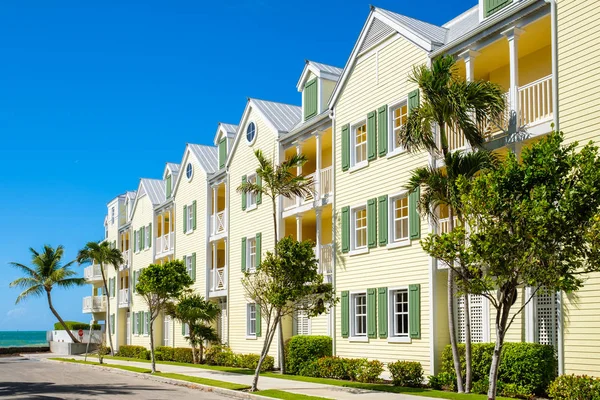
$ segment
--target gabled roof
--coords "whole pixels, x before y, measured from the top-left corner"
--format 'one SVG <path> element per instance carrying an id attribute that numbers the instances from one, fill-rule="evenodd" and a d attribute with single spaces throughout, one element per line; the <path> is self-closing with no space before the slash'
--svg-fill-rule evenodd
<path id="1" fill-rule="evenodd" d="M 217 156 L 218 152 L 217 147 L 211 146 L 188 143 L 183 155 L 181 165 L 186 165 L 189 155 L 195 157 L 200 166 L 204 171 L 207 176 L 218 170 L 218 158 Z M 179 174 L 173 185 L 172 196 L 174 196 L 181 180 L 185 174 Z"/>
<path id="2" fill-rule="evenodd" d="M 235 137 L 235 135 L 238 129 L 238 125 L 230 124 L 220 122 L 219 121 L 217 130 L 213 142 L 215 146 L 218 146 L 219 142 L 221 139 L 221 133 L 223 133 L 227 136 L 231 138 Z"/>
<path id="3" fill-rule="evenodd" d="M 231 133 L 235 134 L 237 131 L 238 125 L 232 124 L 223 123 L 219 123 L 219 124 L 223 129 L 226 133 Z"/>
<path id="4" fill-rule="evenodd" d="M 480 25 L 479 14 L 479 5 L 476 5 L 443 25 L 441 26 L 447 29 L 447 33 L 445 42 L 446 44 L 451 42 L 473 30 Z"/>
<path id="5" fill-rule="evenodd" d="M 400 14 L 384 9 L 376 7 L 376 11 L 382 15 L 389 18 L 398 24 L 398 25 L 407 29 L 433 44 L 440 45 L 444 44 L 446 39 L 447 29 L 413 18 Z"/>
<path id="6" fill-rule="evenodd" d="M 344 69 L 329 65 L 308 60 L 306 60 L 304 68 L 299 80 L 297 86 L 298 91 L 301 91 L 305 84 L 310 72 L 311 72 L 318 77 L 334 81 L 337 81 L 341 75 Z"/>
<path id="7" fill-rule="evenodd" d="M 170 171 L 174 179 L 176 179 L 178 174 L 179 174 L 180 168 L 180 164 L 167 162 L 165 168 L 163 175 L 163 179 L 166 179 L 167 176 L 169 171 Z"/>
<path id="8" fill-rule="evenodd" d="M 131 209 L 131 217 L 132 217 L 139 201 L 144 195 L 146 195 L 154 207 L 162 203 L 166 200 L 166 194 L 165 181 L 156 179 L 141 178 L 138 188 L 136 192 L 134 203 Z"/>

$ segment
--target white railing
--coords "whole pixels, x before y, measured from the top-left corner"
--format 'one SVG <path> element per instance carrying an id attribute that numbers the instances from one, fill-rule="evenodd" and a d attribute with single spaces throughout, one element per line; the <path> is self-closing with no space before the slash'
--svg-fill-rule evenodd
<path id="1" fill-rule="evenodd" d="M 450 232 L 450 218 L 444 218 L 439 220 L 439 226 L 438 224 L 439 229 L 439 233 L 441 234 Z M 452 219 L 454 219 L 454 226 L 457 226 L 458 222 L 458 218 L 456 216 Z"/>
<path id="2" fill-rule="evenodd" d="M 130 250 L 125 250 L 123 251 L 122 252 L 123 260 L 124 260 L 123 264 L 120 265 L 119 268 L 120 271 L 127 269 L 130 263 Z"/>
<path id="3" fill-rule="evenodd" d="M 98 281 L 102 280 L 102 274 L 100 265 L 96 264 L 89 266 L 84 269 L 84 278 L 88 281 Z"/>
<path id="4" fill-rule="evenodd" d="M 452 151 L 464 148 L 466 144 L 465 138 L 462 132 L 458 126 L 452 127 L 447 127 L 446 134 L 448 150 Z M 439 128 L 438 128 L 436 136 L 436 145 L 438 149 L 442 150 L 441 136 Z"/>
<path id="5" fill-rule="evenodd" d="M 304 176 L 308 179 L 312 180 L 313 184 L 310 187 L 310 192 L 301 198 L 293 197 L 291 198 L 283 197 L 283 210 L 287 211 L 301 205 L 305 205 L 332 193 L 333 191 L 333 182 L 332 178 L 333 174 L 333 170 L 332 166 L 329 166 L 311 174 Z M 318 174 L 318 185 L 316 179 Z"/>
<path id="6" fill-rule="evenodd" d="M 552 76 L 550 75 L 518 88 L 518 95 L 520 110 L 520 115 L 519 122 L 520 126 L 525 126 L 547 121 L 551 120 L 553 115 L 552 88 Z"/>
<path id="7" fill-rule="evenodd" d="M 210 274 L 210 290 L 215 291 L 226 290 L 226 267 L 222 267 L 220 268 L 212 268 Z"/>
<path id="8" fill-rule="evenodd" d="M 316 193 L 316 188 L 315 179 L 316 173 L 311 173 L 313 174 L 306 175 L 305 178 L 310 181 L 312 181 L 312 183 L 309 187 L 309 193 L 303 196 L 302 200 L 302 204 L 306 204 L 311 202 L 316 198 L 318 198 L 318 193 Z"/>
<path id="9" fill-rule="evenodd" d="M 297 200 L 295 196 L 294 196 L 290 198 L 286 197 L 283 197 L 283 208 L 284 210 L 288 210 L 293 208 L 296 207 L 297 203 Z"/>
<path id="10" fill-rule="evenodd" d="M 319 189 L 319 193 L 320 197 L 322 197 L 333 192 L 333 184 L 332 180 L 333 174 L 333 170 L 332 166 L 329 166 L 320 170 L 319 179 L 320 177 L 319 184 L 320 188 Z"/>
<path id="11" fill-rule="evenodd" d="M 323 274 L 325 283 L 333 283 L 333 258 L 334 254 L 333 249 L 333 244 L 320 245 L 320 250 L 319 252 L 315 246 L 313 249 L 315 255 L 318 259 L 319 263 L 319 273 Z"/>
<path id="12" fill-rule="evenodd" d="M 121 307 L 128 307 L 129 303 L 129 290 L 130 289 L 126 288 L 124 289 L 120 289 L 118 295 L 118 306 Z"/>
<path id="13" fill-rule="evenodd" d="M 226 231 L 226 209 L 215 214 L 210 216 L 210 223 L 212 228 L 212 234 L 215 235 L 223 233 Z"/>
<path id="14" fill-rule="evenodd" d="M 106 296 L 88 296 L 83 298 L 83 304 L 82 311 L 83 313 L 100 312 L 106 311 Z"/>
<path id="15" fill-rule="evenodd" d="M 174 233 L 172 232 L 156 238 L 156 248 L 157 254 L 160 254 L 172 251 L 173 249 L 173 241 Z"/>

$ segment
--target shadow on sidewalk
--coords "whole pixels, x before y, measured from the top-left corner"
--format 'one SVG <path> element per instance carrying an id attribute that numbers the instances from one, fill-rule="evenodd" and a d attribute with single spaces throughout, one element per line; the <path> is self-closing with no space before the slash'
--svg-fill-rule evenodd
<path id="1" fill-rule="evenodd" d="M 100 384 L 74 384 L 64 385 L 51 382 L 8 382 L 0 381 L 0 398 L 7 396 L 23 396 L 34 399 L 62 399 L 61 394 L 76 394 L 82 398 L 104 395 L 139 395 L 139 391 L 159 391 L 166 390 L 154 386 L 132 385 L 127 385 L 126 389 L 122 385 Z M 58 397 L 51 396 L 56 394 Z"/>

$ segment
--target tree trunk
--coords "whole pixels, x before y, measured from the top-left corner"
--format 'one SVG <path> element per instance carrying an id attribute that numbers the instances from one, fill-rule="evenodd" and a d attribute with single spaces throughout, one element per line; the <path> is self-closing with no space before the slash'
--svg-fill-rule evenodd
<path id="1" fill-rule="evenodd" d="M 460 393 L 464 392 L 460 361 L 460 357 L 458 351 L 458 347 L 456 335 L 455 324 L 454 293 L 454 270 L 449 266 L 448 269 L 448 294 L 447 298 L 448 304 L 448 322 L 450 338 L 450 342 L 452 350 L 455 372 L 457 380 L 457 391 Z M 452 231 L 454 227 L 453 213 L 451 207 L 449 207 L 449 230 Z"/>
<path id="2" fill-rule="evenodd" d="M 47 299 L 49 307 L 51 311 L 63 327 L 67 333 L 73 341 L 73 343 L 77 343 L 79 342 L 67 326 L 64 321 L 57 312 L 54 308 L 52 303 L 50 290 L 46 289 L 47 295 Z"/>
<path id="3" fill-rule="evenodd" d="M 196 346 L 192 344 L 191 346 L 192 350 L 192 358 L 193 364 L 194 364 L 198 363 L 196 362 L 197 358 L 196 353 Z"/>
<path id="4" fill-rule="evenodd" d="M 203 362 L 203 341 L 200 341 L 199 348 L 199 363 L 202 364 Z"/>
<path id="5" fill-rule="evenodd" d="M 277 314 L 274 321 L 273 326 L 268 328 L 267 332 L 261 353 L 255 372 L 252 384 L 250 391 L 253 392 L 257 391 L 258 380 L 260 375 L 260 371 L 265 358 L 268 354 L 276 329 L 280 321 L 279 322 L 280 318 Z"/>
<path id="6" fill-rule="evenodd" d="M 463 295 L 464 300 L 465 308 L 464 316 L 465 314 L 465 363 L 466 367 L 465 380 L 465 392 L 468 393 L 471 391 L 472 381 L 472 365 L 471 332 L 470 311 L 469 296 L 468 292 Z"/>
<path id="7" fill-rule="evenodd" d="M 104 270 L 103 263 L 100 264 L 102 276 L 104 288 L 107 298 L 107 309 L 105 321 L 106 330 L 106 334 L 109 339 L 109 345 L 111 353 L 111 356 L 114 356 L 114 351 L 111 332 L 110 317 L 110 294 L 108 290 L 108 287 Z"/>
<path id="8" fill-rule="evenodd" d="M 149 325 L 150 335 L 151 358 L 151 372 L 152 374 L 156 373 L 155 354 L 154 343 L 153 330 L 153 326 L 154 318 L 151 317 Z"/>
<path id="9" fill-rule="evenodd" d="M 490 368 L 489 379 L 488 400 L 496 400 L 497 383 L 498 377 L 498 371 L 501 360 L 501 353 L 506 332 L 506 327 L 512 302 L 512 296 L 506 301 L 506 295 L 504 295 L 504 301 L 500 303 L 500 309 L 497 309 L 496 322 L 496 340 Z M 510 293 L 512 294 L 512 288 Z"/>
<path id="10" fill-rule="evenodd" d="M 280 319 L 277 325 L 278 329 L 278 345 L 280 350 L 279 353 L 279 368 L 281 373 L 284 374 L 286 373 L 285 365 L 285 361 L 284 342 L 282 320 Z M 278 242 L 277 214 L 276 199 L 276 195 L 272 195 L 272 214 L 274 230 L 274 254 L 276 258 L 278 254 L 277 244 Z"/>

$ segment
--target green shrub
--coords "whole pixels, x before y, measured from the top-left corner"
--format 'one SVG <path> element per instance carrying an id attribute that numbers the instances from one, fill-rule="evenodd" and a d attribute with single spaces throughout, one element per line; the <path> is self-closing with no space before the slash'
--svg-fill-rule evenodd
<path id="1" fill-rule="evenodd" d="M 580 376 L 572 375 L 561 375 L 554 380 L 550 385 L 548 389 L 548 395 L 555 400 L 600 400 L 600 378 L 595 378 L 585 375 Z"/>
<path id="2" fill-rule="evenodd" d="M 556 376 L 556 368 L 557 364 L 553 347 L 551 346 L 532 343 L 504 343 L 498 374 L 499 385 L 514 384 L 518 391 L 540 395 L 544 394 L 549 384 Z M 472 367 L 473 382 L 488 380 L 490 366 L 494 347 L 494 343 L 473 343 L 472 348 L 473 369 Z M 442 371 L 455 377 L 451 347 L 447 346 L 444 350 L 442 357 Z M 459 344 L 459 351 L 462 369 L 464 374 L 464 344 Z"/>
<path id="3" fill-rule="evenodd" d="M 471 390 L 472 393 L 481 394 L 487 394 L 489 388 L 489 384 L 488 380 L 481 380 L 473 382 Z"/>
<path id="4" fill-rule="evenodd" d="M 87 323 L 72 321 L 64 321 L 68 329 L 72 331 L 75 330 L 83 329 L 84 331 L 89 330 L 91 324 Z M 54 325 L 54 330 L 64 330 L 64 328 L 60 322 L 56 322 Z M 100 330 L 101 326 L 98 324 L 92 324 L 93 330 Z"/>
<path id="5" fill-rule="evenodd" d="M 305 376 L 346 380 L 350 380 L 368 383 L 377 382 L 381 373 L 383 372 L 383 364 L 377 360 L 370 361 L 366 359 L 353 359 L 329 356 L 318 359 L 304 365 L 298 374 Z"/>
<path id="6" fill-rule="evenodd" d="M 109 354 L 110 354 L 110 347 L 103 343 L 100 343 L 97 349 L 97 352 L 99 363 L 102 364 L 105 356 Z"/>
<path id="7" fill-rule="evenodd" d="M 256 354 L 236 354 L 235 357 L 235 363 L 237 367 L 250 369 L 255 370 L 257 367 L 260 357 L 260 355 Z M 273 370 L 274 366 L 274 358 L 267 355 L 264 360 L 261 366 L 261 371 L 264 372 Z"/>
<path id="8" fill-rule="evenodd" d="M 144 360 L 150 360 L 151 358 L 151 351 L 145 349 L 138 354 L 138 358 Z"/>
<path id="9" fill-rule="evenodd" d="M 190 348 L 182 348 L 178 347 L 173 349 L 173 361 L 177 362 L 186 363 L 193 363 L 193 356 L 192 349 Z"/>
<path id="10" fill-rule="evenodd" d="M 156 360 L 161 361 L 174 361 L 174 348 L 166 346 L 159 346 L 155 348 L 155 356 Z"/>
<path id="11" fill-rule="evenodd" d="M 121 357 L 134 358 L 140 358 L 145 359 L 145 357 L 140 357 L 141 353 L 146 351 L 145 347 L 141 346 L 127 345 L 123 345 L 119 347 L 119 350 L 116 355 Z"/>
<path id="12" fill-rule="evenodd" d="M 392 377 L 392 382 L 394 386 L 413 387 L 421 387 L 423 380 L 423 368 L 419 362 L 403 361 L 398 361 L 396 362 L 388 363 L 388 369 Z"/>
<path id="13" fill-rule="evenodd" d="M 456 382 L 455 375 L 447 372 L 441 372 L 436 375 L 432 375 L 428 377 L 428 381 L 429 385 L 432 389 L 439 390 L 456 391 Z"/>
<path id="14" fill-rule="evenodd" d="M 499 389 L 500 395 L 502 396 L 523 399 L 530 399 L 534 397 L 531 392 L 530 392 L 525 388 L 516 384 L 510 383 L 503 383 Z"/>
<path id="15" fill-rule="evenodd" d="M 234 354 L 229 347 L 221 345 L 213 345 L 206 349 L 205 354 L 205 360 L 207 364 L 212 365 L 227 366 L 231 367 L 235 366 L 236 362 L 236 358 Z"/>
<path id="16" fill-rule="evenodd" d="M 292 374 L 298 374 L 306 364 L 308 364 L 322 357 L 331 356 L 332 354 L 332 339 L 328 336 L 310 336 L 298 335 L 289 339 L 286 344 L 286 351 L 287 373 Z"/>
<path id="17" fill-rule="evenodd" d="M 384 369 L 383 363 L 381 361 L 377 360 L 358 359 L 358 361 L 349 363 L 353 368 L 349 370 L 350 379 L 356 381 L 366 383 L 374 383 L 380 381 L 380 376 Z"/>

